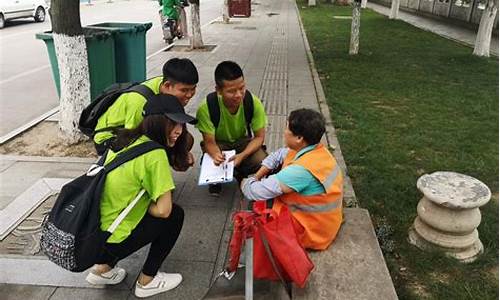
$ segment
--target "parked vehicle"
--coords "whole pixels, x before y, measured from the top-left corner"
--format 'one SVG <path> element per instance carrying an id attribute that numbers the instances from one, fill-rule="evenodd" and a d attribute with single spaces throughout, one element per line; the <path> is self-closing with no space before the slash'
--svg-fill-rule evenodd
<path id="1" fill-rule="evenodd" d="M 42 0 L 0 0 L 0 28 L 4 27 L 6 22 L 13 19 L 26 18 L 34 18 L 34 22 L 44 22 L 49 9 L 49 5 L 46 1 Z"/>
<path id="2" fill-rule="evenodd" d="M 178 20 L 167 20 L 163 14 L 161 7 L 159 11 L 160 20 L 163 32 L 163 37 L 164 41 L 168 44 L 172 44 L 175 38 L 180 39 L 187 35 L 187 24 L 186 13 L 184 7 L 190 6 L 186 0 L 182 0 L 184 1 L 180 1 L 180 5 L 176 5 L 175 9 L 176 8 L 178 12 L 179 18 Z M 161 0 L 159 3 L 161 4 Z"/>

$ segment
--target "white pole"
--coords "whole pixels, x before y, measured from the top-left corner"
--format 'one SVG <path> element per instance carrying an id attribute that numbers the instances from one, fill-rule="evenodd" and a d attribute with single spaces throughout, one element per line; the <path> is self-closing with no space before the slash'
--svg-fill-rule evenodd
<path id="1" fill-rule="evenodd" d="M 253 238 L 246 239 L 245 244 L 245 296 L 245 300 L 253 300 Z"/>

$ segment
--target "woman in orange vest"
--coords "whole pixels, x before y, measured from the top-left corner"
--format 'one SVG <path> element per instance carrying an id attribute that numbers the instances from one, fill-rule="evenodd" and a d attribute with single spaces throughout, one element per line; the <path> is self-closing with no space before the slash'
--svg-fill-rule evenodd
<path id="1" fill-rule="evenodd" d="M 285 143 L 287 147 L 277 150 L 264 159 L 261 167 L 255 175 L 243 180 L 241 184 L 241 189 L 245 197 L 249 200 L 274 199 L 272 208 L 278 213 L 283 205 L 287 205 L 290 210 L 295 221 L 305 228 L 304 235 L 300 237 L 302 245 L 307 249 L 323 250 L 327 248 L 335 238 L 342 222 L 342 205 L 343 177 L 340 168 L 335 159 L 325 146 L 319 142 L 325 131 L 325 120 L 319 112 L 309 109 L 298 109 L 290 113 L 284 135 Z M 277 174 L 266 176 L 272 172 L 278 170 Z"/>

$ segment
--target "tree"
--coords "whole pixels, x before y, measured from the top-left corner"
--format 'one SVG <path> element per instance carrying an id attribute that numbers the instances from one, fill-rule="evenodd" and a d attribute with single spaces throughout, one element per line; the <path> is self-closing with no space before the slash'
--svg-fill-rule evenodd
<path id="1" fill-rule="evenodd" d="M 400 3 L 400 0 L 392 0 L 391 6 L 391 10 L 389 15 L 389 19 L 398 19 L 398 15 Z"/>
<path id="2" fill-rule="evenodd" d="M 228 1 L 230 0 L 224 0 L 223 5 L 222 11 L 222 15 L 223 23 L 227 24 L 230 23 L 229 10 Z"/>
<path id="3" fill-rule="evenodd" d="M 476 37 L 474 50 L 473 51 L 473 55 L 489 57 L 490 46 L 492 30 L 496 16 L 498 12 L 498 0 L 488 0 L 488 1 L 482 15 Z"/>
<path id="4" fill-rule="evenodd" d="M 353 9 L 351 27 L 351 32 L 349 55 L 354 55 L 358 54 L 359 48 L 359 37 L 360 21 L 360 17 L 361 5 L 360 1 L 353 1 L 352 6 L 353 4 Z"/>
<path id="5" fill-rule="evenodd" d="M 59 109 L 60 115 L 59 126 L 61 130 L 63 140 L 67 144 L 73 144 L 85 138 L 78 129 L 78 122 L 80 114 L 83 109 L 90 101 L 90 79 L 87 55 L 87 49 L 84 32 L 81 25 L 80 18 L 80 2 L 77 0 L 52 0 L 51 7 L 49 12 L 51 17 L 52 33 L 57 60 L 60 78 L 60 102 Z"/>
<path id="6" fill-rule="evenodd" d="M 191 49 L 196 49 L 203 48 L 204 44 L 202 38 L 200 22 L 200 1 L 198 0 L 190 0 L 191 12 L 191 25 L 192 33 L 190 39 L 190 45 Z"/>

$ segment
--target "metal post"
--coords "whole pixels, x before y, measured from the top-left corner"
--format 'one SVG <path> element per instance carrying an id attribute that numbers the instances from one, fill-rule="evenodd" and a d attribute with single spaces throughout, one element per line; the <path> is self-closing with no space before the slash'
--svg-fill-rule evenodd
<path id="1" fill-rule="evenodd" d="M 248 238 L 250 239 L 246 239 L 245 244 L 245 300 L 253 300 L 253 238 Z"/>

